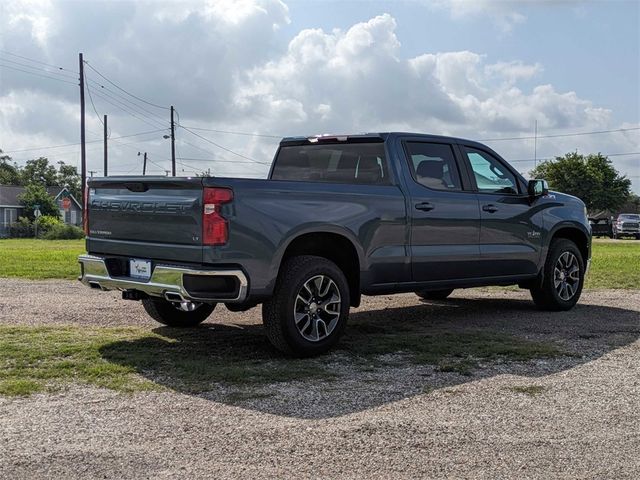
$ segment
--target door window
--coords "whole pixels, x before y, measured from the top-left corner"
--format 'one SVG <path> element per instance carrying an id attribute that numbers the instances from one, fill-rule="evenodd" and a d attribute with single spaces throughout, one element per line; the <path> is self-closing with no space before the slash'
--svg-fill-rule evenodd
<path id="1" fill-rule="evenodd" d="M 518 190 L 516 177 L 496 158 L 485 152 L 471 148 L 465 147 L 466 154 L 470 163 L 479 192 L 486 193 L 513 194 L 517 194 Z"/>
<path id="2" fill-rule="evenodd" d="M 410 166 L 412 175 L 416 182 L 429 188 L 439 190 L 453 190 L 457 191 L 461 190 L 461 182 L 453 151 L 451 145 L 419 142 L 407 142 L 407 148 L 410 158 Z"/>

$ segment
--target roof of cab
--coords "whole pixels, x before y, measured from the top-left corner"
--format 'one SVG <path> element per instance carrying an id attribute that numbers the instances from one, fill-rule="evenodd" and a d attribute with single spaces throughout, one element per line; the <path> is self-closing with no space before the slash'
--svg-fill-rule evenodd
<path id="1" fill-rule="evenodd" d="M 361 142 L 372 141 L 385 141 L 389 138 L 400 136 L 405 137 L 423 138 L 429 140 L 452 143 L 460 143 L 482 145 L 478 142 L 473 140 L 456 137 L 410 132 L 381 132 L 377 133 L 371 132 L 366 133 L 354 134 L 329 134 L 285 137 L 281 140 L 280 145 L 293 145 L 312 144 L 317 143 L 323 140 L 330 141 L 331 143 L 343 141 L 357 141 Z"/>

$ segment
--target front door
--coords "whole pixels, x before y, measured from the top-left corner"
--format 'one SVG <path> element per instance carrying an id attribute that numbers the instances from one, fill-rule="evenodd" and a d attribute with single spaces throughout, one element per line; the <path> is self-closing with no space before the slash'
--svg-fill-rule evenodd
<path id="1" fill-rule="evenodd" d="M 410 199 L 409 214 L 411 222 L 411 246 L 412 278 L 414 282 L 426 282 L 472 278 L 478 276 L 477 263 L 480 256 L 479 248 L 480 220 L 478 201 L 475 193 L 467 190 L 451 144 L 406 140 L 404 146 L 409 166 L 406 178 Z"/>
<path id="2" fill-rule="evenodd" d="M 532 205 L 529 197 L 514 173 L 500 159 L 489 152 L 468 146 L 460 146 L 477 188 L 477 195 L 480 205 L 481 226 L 480 231 L 480 245 L 482 276 L 487 277 L 513 275 L 527 275 L 536 273 L 541 249 L 542 213 Z"/>

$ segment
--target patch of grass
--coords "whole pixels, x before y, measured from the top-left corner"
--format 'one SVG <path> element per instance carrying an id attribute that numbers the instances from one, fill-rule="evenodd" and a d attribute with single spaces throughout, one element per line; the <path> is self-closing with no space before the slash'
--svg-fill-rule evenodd
<path id="1" fill-rule="evenodd" d="M 84 240 L 53 240 L 19 239 L 0 239 L 0 277 L 16 277 L 30 279 L 46 279 L 51 278 L 76 279 L 80 272 L 77 257 L 86 251 Z"/>
<path id="2" fill-rule="evenodd" d="M 640 241 L 634 240 L 604 240 L 594 239 L 591 269 L 587 278 L 585 288 L 612 288 L 635 289 L 640 288 Z"/>
<path id="3" fill-rule="evenodd" d="M 540 358 L 554 357 L 569 354 L 554 343 L 535 342 L 510 335 L 484 331 L 464 331 L 460 332 L 442 331 L 418 323 L 404 322 L 400 326 L 397 322 L 364 320 L 351 323 L 348 333 L 342 343 L 348 353 L 360 357 L 361 361 L 370 364 L 383 361 L 381 355 L 393 353 L 404 353 L 412 363 L 436 365 L 440 371 L 457 373 L 469 376 L 481 361 L 524 361 Z"/>
<path id="4" fill-rule="evenodd" d="M 525 386 L 517 386 L 509 387 L 509 391 L 510 390 L 517 393 L 525 394 L 531 396 L 536 396 L 544 393 L 547 389 L 546 387 L 538 385 L 527 385 Z"/>
<path id="5" fill-rule="evenodd" d="M 198 393 L 211 390 L 213 384 L 220 382 L 239 385 L 258 385 L 297 380 L 319 379 L 330 380 L 336 376 L 317 359 L 294 360 L 281 358 L 269 347 L 262 335 L 243 335 L 246 344 L 241 346 L 232 341 L 225 345 L 223 338 L 229 334 L 205 327 L 188 331 L 165 328 L 157 329 L 156 333 L 138 328 L 103 328 L 0 326 L 0 395 L 26 395 L 37 392 L 50 392 L 70 383 L 82 383 L 124 392 L 132 392 L 168 388 L 189 393 Z"/>

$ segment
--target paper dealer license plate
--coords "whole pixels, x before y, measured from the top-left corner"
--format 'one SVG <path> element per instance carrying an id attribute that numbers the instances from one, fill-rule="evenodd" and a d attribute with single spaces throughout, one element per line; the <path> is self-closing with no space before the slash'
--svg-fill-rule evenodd
<path id="1" fill-rule="evenodd" d="M 145 280 L 149 280 L 151 276 L 151 262 L 149 261 L 132 259 L 130 262 L 130 275 L 131 277 Z"/>

